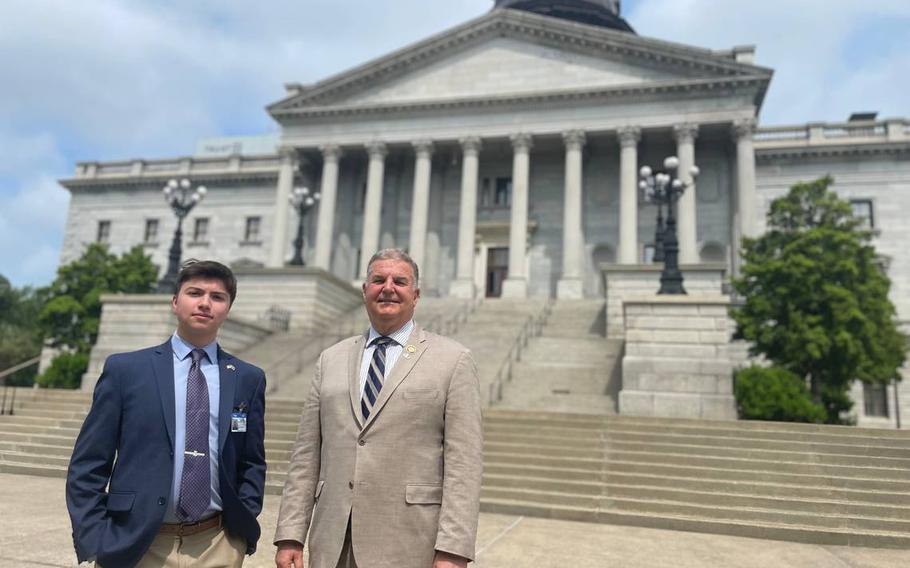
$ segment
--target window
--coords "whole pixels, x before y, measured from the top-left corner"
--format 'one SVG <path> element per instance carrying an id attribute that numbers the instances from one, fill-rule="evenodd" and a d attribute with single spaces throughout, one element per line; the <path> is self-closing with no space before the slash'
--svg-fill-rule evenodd
<path id="1" fill-rule="evenodd" d="M 888 407 L 887 385 L 883 384 L 869 384 L 863 383 L 863 395 L 865 411 L 865 416 L 886 418 L 889 416 Z"/>
<path id="2" fill-rule="evenodd" d="M 111 221 L 107 220 L 98 221 L 96 241 L 100 243 L 109 243 L 110 241 Z"/>
<path id="3" fill-rule="evenodd" d="M 856 199 L 850 201 L 850 203 L 854 217 L 862 221 L 860 228 L 873 229 L 875 226 L 874 221 L 872 201 L 867 199 Z"/>
<path id="4" fill-rule="evenodd" d="M 483 178 L 481 185 L 481 206 L 489 208 L 505 208 L 511 206 L 512 180 L 510 177 L 492 178 Z"/>
<path id="5" fill-rule="evenodd" d="M 245 226 L 244 239 L 245 242 L 258 242 L 260 239 L 260 235 L 261 217 L 254 216 L 252 217 L 247 217 Z"/>
<path id="6" fill-rule="evenodd" d="M 158 242 L 159 219 L 146 219 L 145 229 L 144 236 L 144 243 L 150 244 Z"/>
<path id="7" fill-rule="evenodd" d="M 207 241 L 208 237 L 209 222 L 209 218 L 195 218 L 193 237 L 193 242 L 199 243 Z"/>
<path id="8" fill-rule="evenodd" d="M 642 250 L 642 255 L 641 262 L 644 264 L 650 264 L 656 261 L 654 259 L 656 252 L 656 248 L 654 244 L 645 244 Z"/>

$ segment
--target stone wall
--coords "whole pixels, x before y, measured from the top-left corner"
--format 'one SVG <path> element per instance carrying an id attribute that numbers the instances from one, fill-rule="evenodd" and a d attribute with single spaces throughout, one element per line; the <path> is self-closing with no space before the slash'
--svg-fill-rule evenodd
<path id="1" fill-rule="evenodd" d="M 622 389 L 619 395 L 619 412 L 625 415 L 735 420 L 736 414 L 732 390 L 732 365 L 727 354 L 730 335 L 728 316 L 729 299 L 718 294 L 691 294 L 687 296 L 642 296 L 625 300 L 623 304 L 625 319 L 625 353 L 622 363 Z"/>

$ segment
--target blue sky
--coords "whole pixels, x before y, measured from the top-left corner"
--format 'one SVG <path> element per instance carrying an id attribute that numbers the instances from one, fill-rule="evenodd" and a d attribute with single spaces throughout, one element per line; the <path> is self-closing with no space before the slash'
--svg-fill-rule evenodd
<path id="1" fill-rule="evenodd" d="M 276 131 L 263 107 L 283 97 L 285 82 L 313 82 L 482 14 L 492 6 L 492 0 L 194 0 L 4 0 L 0 5 L 0 155 L 0 272 L 18 286 L 47 284 L 54 277 L 66 219 L 68 194 L 55 180 L 71 175 L 76 161 L 190 155 L 198 138 Z M 623 14 L 641 35 L 721 50 L 744 44 L 757 45 L 757 63 L 776 70 L 761 116 L 763 125 L 842 120 L 857 110 L 877 110 L 882 117 L 910 116 L 910 0 L 624 0 Z"/>

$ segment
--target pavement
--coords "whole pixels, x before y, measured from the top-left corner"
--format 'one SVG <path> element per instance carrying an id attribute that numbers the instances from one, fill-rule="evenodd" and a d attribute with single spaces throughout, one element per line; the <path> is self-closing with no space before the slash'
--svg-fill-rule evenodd
<path id="1" fill-rule="evenodd" d="M 765 568 L 906 568 L 910 565 L 910 550 L 898 550 L 816 545 L 696 533 L 561 521 L 494 514 L 482 514 L 479 525 L 476 568 L 507 568 L 531 566 L 537 568 L 699 568 L 712 567 Z M 75 565 L 69 520 L 66 512 L 63 479 L 0 474 L 0 568 L 41 567 L 71 567 Z M 245 562 L 244 567 L 273 568 L 274 548 L 270 542 L 277 517 L 279 498 L 268 494 L 261 518 L 264 537 L 256 554 Z"/>

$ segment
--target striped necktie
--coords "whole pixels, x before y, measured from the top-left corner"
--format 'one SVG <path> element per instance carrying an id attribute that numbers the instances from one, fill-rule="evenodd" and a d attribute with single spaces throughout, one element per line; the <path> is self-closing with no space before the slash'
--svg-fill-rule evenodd
<path id="1" fill-rule="evenodd" d="M 361 407 L 364 420 L 367 420 L 379 395 L 384 379 L 386 356 L 386 349 L 389 344 L 395 342 L 392 338 L 385 336 L 379 336 L 370 343 L 375 347 L 367 374 L 367 377 L 361 402 Z"/>

